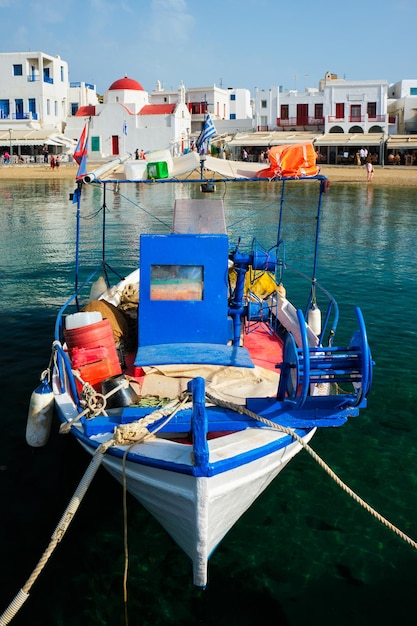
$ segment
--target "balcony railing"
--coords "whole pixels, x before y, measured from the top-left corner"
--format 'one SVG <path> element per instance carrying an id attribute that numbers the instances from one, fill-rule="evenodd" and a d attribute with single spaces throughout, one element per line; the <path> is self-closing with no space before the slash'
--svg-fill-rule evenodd
<path id="1" fill-rule="evenodd" d="M 373 122 L 386 123 L 387 116 L 385 115 L 361 115 L 329 116 L 327 118 L 329 123 L 351 123 L 353 122 L 358 123 Z"/>
<path id="2" fill-rule="evenodd" d="M 30 82 L 36 82 L 40 80 L 40 78 L 39 74 L 29 74 L 31 75 L 27 75 L 27 81 Z"/>
<path id="3" fill-rule="evenodd" d="M 303 116 L 297 117 L 292 117 L 284 119 L 285 118 L 277 118 L 277 126 L 282 127 L 307 126 L 318 126 L 324 124 L 324 116 L 317 117 Z"/>
<path id="4" fill-rule="evenodd" d="M 0 119 L 4 119 L 23 120 L 38 120 L 38 114 L 36 113 L 31 112 L 19 113 L 14 113 L 10 115 L 6 116 L 0 112 Z"/>
<path id="5" fill-rule="evenodd" d="M 374 115 L 368 114 L 368 121 L 384 123 L 386 123 L 387 119 L 387 115 Z"/>

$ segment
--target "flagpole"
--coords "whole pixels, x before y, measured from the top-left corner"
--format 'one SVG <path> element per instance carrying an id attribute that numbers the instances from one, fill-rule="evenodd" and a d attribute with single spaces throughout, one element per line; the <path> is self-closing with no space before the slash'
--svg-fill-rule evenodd
<path id="1" fill-rule="evenodd" d="M 79 308 L 77 291 L 78 293 L 79 266 L 80 244 L 81 196 L 83 180 L 83 176 L 86 172 L 86 164 L 88 144 L 89 128 L 89 123 L 87 120 L 81 134 L 73 156 L 79 167 L 76 176 L 77 187 L 74 193 L 77 207 L 76 218 L 76 245 L 75 268 L 75 282 L 74 289 L 75 289 L 77 309 Z"/>

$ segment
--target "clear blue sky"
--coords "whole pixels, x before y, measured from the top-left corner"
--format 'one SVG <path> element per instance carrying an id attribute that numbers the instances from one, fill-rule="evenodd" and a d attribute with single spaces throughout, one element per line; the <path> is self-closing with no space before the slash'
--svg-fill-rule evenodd
<path id="1" fill-rule="evenodd" d="M 225 87 L 269 89 L 272 85 L 281 85 L 285 88 L 302 90 L 307 86 L 316 87 L 327 70 L 349 80 L 384 79 L 391 83 L 404 79 L 417 77 L 417 65 L 415 59 L 415 33 L 417 22 L 417 0 L 350 0 L 344 3 L 337 0 L 210 0 L 206 2 L 199 0 L 0 0 L 1 52 L 41 51 L 54 56 L 58 55 L 69 64 L 70 80 L 96 83 L 100 95 L 113 81 L 126 75 L 139 81 L 146 91 L 152 91 L 159 79 L 166 89 L 177 89 L 181 80 L 188 87 L 210 86 L 214 84 Z"/>

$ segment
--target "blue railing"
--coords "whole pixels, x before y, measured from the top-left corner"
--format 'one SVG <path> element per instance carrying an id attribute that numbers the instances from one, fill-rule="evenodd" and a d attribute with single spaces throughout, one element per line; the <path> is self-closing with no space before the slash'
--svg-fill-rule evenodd
<path id="1" fill-rule="evenodd" d="M 33 120 L 37 120 L 38 118 L 38 113 L 27 112 L 25 113 L 15 113 L 12 115 L 12 119 L 15 120 L 28 120 L 32 119 Z"/>

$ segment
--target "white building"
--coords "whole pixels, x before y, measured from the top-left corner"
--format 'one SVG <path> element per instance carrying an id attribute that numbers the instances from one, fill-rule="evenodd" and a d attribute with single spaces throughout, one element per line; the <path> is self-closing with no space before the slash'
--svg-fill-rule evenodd
<path id="1" fill-rule="evenodd" d="M 176 93 L 176 98 L 172 95 L 169 101 L 158 103 L 150 102 L 149 95 L 138 81 L 128 77 L 114 81 L 104 95 L 102 104 L 81 106 L 74 116 L 69 118 L 65 132 L 67 137 L 75 139 L 79 137 L 86 119 L 90 119 L 90 133 L 89 158 L 104 158 L 114 155 L 133 154 L 136 149 L 146 151 L 169 149 L 174 157 L 190 147 L 191 123 L 191 116 L 185 101 L 185 90 L 182 84 Z"/>
<path id="2" fill-rule="evenodd" d="M 307 88 L 303 91 L 290 90 L 274 87 L 267 91 L 255 89 L 254 114 L 255 128 L 260 131 L 277 130 L 285 130 L 333 133 L 388 133 L 387 96 L 388 83 L 383 80 L 351 81 L 340 79 L 334 74 L 326 73 L 318 88 Z"/>
<path id="3" fill-rule="evenodd" d="M 388 83 L 384 80 L 350 81 L 340 79 L 334 74 L 327 72 L 317 88 L 308 88 L 303 91 L 285 90 L 280 87 L 274 87 L 267 91 L 256 90 L 254 101 L 254 128 L 263 133 L 262 143 L 254 150 L 255 154 L 267 145 L 273 145 L 279 143 L 292 143 L 294 139 L 302 142 L 302 133 L 305 133 L 305 140 L 315 142 L 323 162 L 336 163 L 354 163 L 361 146 L 366 147 L 371 152 L 376 163 L 383 161 L 385 141 L 391 128 L 387 108 L 387 97 Z M 245 137 L 234 139 L 236 147 L 245 146 Z"/>
<path id="4" fill-rule="evenodd" d="M 251 103 L 250 91 L 246 89 L 223 88 L 214 86 L 186 88 L 186 103 L 191 115 L 191 131 L 194 137 L 200 133 L 206 114 L 210 113 L 218 135 L 227 133 L 232 134 L 243 128 L 252 129 L 253 113 Z M 165 90 L 159 80 L 155 90 L 150 93 L 151 103 L 166 103 L 173 102 L 177 96 L 177 92 Z"/>
<path id="5" fill-rule="evenodd" d="M 67 114 L 72 116 L 76 114 L 79 108 L 85 106 L 94 106 L 99 103 L 96 91 L 96 86 L 93 84 L 82 82 L 69 82 L 69 107 Z"/>
<path id="6" fill-rule="evenodd" d="M 397 134 L 417 134 L 417 79 L 406 79 L 390 85 L 388 92 L 388 111 L 391 116 L 396 118 Z"/>
<path id="7" fill-rule="evenodd" d="M 39 52 L 17 52 L 15 53 L 0 53 L 0 147 L 3 151 L 8 148 L 14 154 L 37 154 L 44 143 L 52 147 L 69 148 L 69 142 L 62 136 L 68 109 L 68 64 L 58 56 L 52 56 Z"/>

